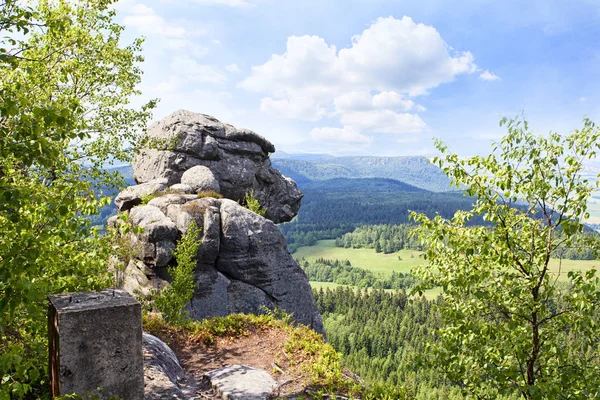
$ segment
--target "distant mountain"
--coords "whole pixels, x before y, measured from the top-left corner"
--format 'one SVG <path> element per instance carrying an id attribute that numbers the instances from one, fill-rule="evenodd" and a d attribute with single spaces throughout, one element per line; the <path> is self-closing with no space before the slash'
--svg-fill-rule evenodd
<path id="1" fill-rule="evenodd" d="M 131 165 L 127 164 L 128 165 L 122 165 L 108 168 L 106 169 L 112 172 L 118 172 L 122 175 L 125 180 L 126 184 L 130 186 L 135 185 L 136 185 L 136 183 L 133 177 L 134 173 L 133 174 L 133 169 Z"/>
<path id="2" fill-rule="evenodd" d="M 284 151 L 276 151 L 275 153 L 271 154 L 270 159 L 285 159 L 302 160 L 311 161 L 322 160 L 326 160 L 335 158 L 336 157 L 326 154 L 317 154 L 307 153 L 291 154 Z"/>
<path id="3" fill-rule="evenodd" d="M 405 183 L 421 189 L 438 192 L 451 190 L 449 180 L 443 172 L 424 157 L 420 156 L 390 157 L 358 156 L 354 157 L 334 157 L 309 160 L 304 160 L 289 158 L 276 158 L 272 160 L 273 166 L 278 169 L 285 175 L 295 180 L 301 188 L 310 181 L 320 181 L 341 178 L 378 178 L 391 179 Z"/>
<path id="4" fill-rule="evenodd" d="M 302 190 L 318 190 L 332 192 L 387 192 L 427 192 L 426 190 L 413 186 L 397 180 L 381 178 L 359 178 L 355 179 L 343 178 L 336 178 L 334 179 L 308 182 L 301 185 Z"/>

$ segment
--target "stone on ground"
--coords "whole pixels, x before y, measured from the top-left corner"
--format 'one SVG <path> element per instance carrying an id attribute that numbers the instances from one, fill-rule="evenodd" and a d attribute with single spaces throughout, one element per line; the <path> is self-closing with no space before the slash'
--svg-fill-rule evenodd
<path id="1" fill-rule="evenodd" d="M 242 365 L 233 365 L 214 370 L 204 374 L 210 381 L 212 387 L 223 400 L 259 400 L 266 399 L 269 394 L 275 389 L 277 383 L 266 371 Z"/>

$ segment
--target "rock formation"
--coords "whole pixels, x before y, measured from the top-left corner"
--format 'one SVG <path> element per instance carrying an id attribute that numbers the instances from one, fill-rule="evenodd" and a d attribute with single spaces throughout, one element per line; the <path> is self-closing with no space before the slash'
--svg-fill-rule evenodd
<path id="1" fill-rule="evenodd" d="M 144 400 L 173 399 L 186 399 L 195 397 L 196 387 L 195 382 L 186 375 L 175 354 L 166 344 L 156 337 L 145 332 L 142 339 L 144 362 Z"/>
<path id="2" fill-rule="evenodd" d="M 238 129 L 222 123 L 210 116 L 183 111 L 177 111 L 151 127 L 150 136 L 162 143 L 175 140 L 172 150 L 148 150 L 134 162 L 134 175 L 139 184 L 122 191 L 114 201 L 121 212 L 128 212 L 132 225 L 144 228 L 142 234 L 130 237 L 137 259 L 130 262 L 126 270 L 125 289 L 147 294 L 150 288 L 162 287 L 168 278 L 167 267 L 174 264 L 173 254 L 177 241 L 187 230 L 192 221 L 202 228 L 195 275 L 196 287 L 193 298 L 188 306 L 191 317 L 198 319 L 211 316 L 223 316 L 232 313 L 259 313 L 264 305 L 269 308 L 279 307 L 292 314 L 294 319 L 323 333 L 323 326 L 306 276 L 289 253 L 284 237 L 274 222 L 288 221 L 297 214 L 302 196 L 295 183 L 271 167 L 268 154 L 275 149 L 270 142 L 250 131 Z M 263 217 L 241 206 L 238 202 L 251 190 L 267 212 Z M 224 198 L 204 197 L 208 191 L 219 192 Z M 149 196 L 156 196 L 148 201 Z"/>
<path id="3" fill-rule="evenodd" d="M 273 144 L 250 130 L 241 129 L 225 124 L 210 116 L 183 110 L 179 110 L 152 125 L 148 132 L 150 148 L 143 150 L 134 162 L 134 177 L 137 183 L 147 185 L 140 189 L 134 189 L 118 199 L 116 203 L 120 210 L 131 208 L 132 204 L 130 198 L 136 193 L 146 190 L 152 190 L 149 186 L 169 186 L 179 184 L 190 186 L 192 191 L 205 190 L 214 190 L 221 193 L 224 197 L 237 201 L 241 201 L 249 191 L 253 191 L 256 198 L 267 210 L 266 218 L 278 223 L 291 220 L 298 212 L 302 195 L 293 181 L 284 177 L 270 165 L 269 154 L 275 151 Z M 208 168 L 192 168 L 201 165 Z M 182 190 L 179 185 L 175 190 Z"/>

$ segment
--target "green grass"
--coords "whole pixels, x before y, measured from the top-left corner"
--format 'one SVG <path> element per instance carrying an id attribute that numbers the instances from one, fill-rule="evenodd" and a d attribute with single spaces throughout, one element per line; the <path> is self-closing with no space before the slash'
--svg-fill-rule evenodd
<path id="1" fill-rule="evenodd" d="M 424 260 L 420 256 L 421 252 L 412 250 L 403 250 L 390 254 L 377 253 L 372 249 L 359 249 L 335 247 L 335 240 L 323 240 L 312 246 L 300 247 L 293 255 L 297 260 L 304 258 L 310 261 L 320 258 L 344 260 L 349 260 L 353 266 L 369 270 L 373 272 L 388 275 L 393 272 L 410 273 L 413 267 L 422 264 Z M 550 265 L 550 271 L 555 274 L 560 272 L 559 281 L 568 281 L 568 271 L 577 271 L 584 272 L 594 268 L 600 269 L 600 260 L 564 260 L 552 259 Z M 327 287 L 334 288 L 339 285 L 327 282 L 310 282 L 313 288 Z M 439 289 L 433 289 L 424 294 L 428 296 L 431 294 L 434 298 L 439 293 Z M 400 261 L 397 256 L 402 257 Z"/>
<path id="2" fill-rule="evenodd" d="M 341 286 L 345 286 L 332 282 L 325 282 L 309 281 L 311 288 L 316 289 L 328 289 L 326 288 L 334 289 Z"/>
<path id="3" fill-rule="evenodd" d="M 551 259 L 550 264 L 550 271 L 555 274 L 560 272 L 559 281 L 568 281 L 568 271 L 574 271 L 585 272 L 592 269 L 600 269 L 600 260 L 565 260 Z"/>
<path id="4" fill-rule="evenodd" d="M 297 260 L 304 258 L 310 261 L 320 258 L 330 259 L 349 260 L 353 266 L 369 270 L 375 273 L 381 273 L 389 276 L 392 272 L 409 273 L 413 267 L 422 263 L 423 261 L 419 256 L 422 252 L 411 250 L 402 250 L 398 252 L 390 254 L 377 253 L 372 249 L 358 249 L 335 247 L 335 240 L 321 240 L 314 246 L 300 247 L 293 255 Z M 401 260 L 397 259 L 400 255 Z"/>

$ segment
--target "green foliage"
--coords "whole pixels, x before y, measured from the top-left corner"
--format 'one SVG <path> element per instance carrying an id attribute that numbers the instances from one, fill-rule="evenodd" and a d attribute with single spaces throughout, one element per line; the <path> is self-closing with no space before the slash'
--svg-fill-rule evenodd
<path id="1" fill-rule="evenodd" d="M 263 216 L 267 213 L 267 209 L 262 207 L 260 203 L 254 196 L 254 191 L 252 190 L 248 192 L 247 192 L 243 200 L 242 205 L 251 211 L 259 215 Z"/>
<path id="2" fill-rule="evenodd" d="M 455 385 L 444 377 L 441 363 L 433 357 L 424 357 L 428 342 L 438 343 L 437 331 L 442 325 L 440 316 L 435 307 L 439 300 L 431 301 L 424 298 L 409 298 L 404 291 L 390 293 L 379 290 L 363 291 L 342 287 L 332 290 L 312 290 L 322 316 L 329 343 L 342 355 L 342 365 L 362 377 L 369 388 L 361 397 L 367 399 L 423 399 L 433 400 L 464 399 L 460 386 Z M 503 399 L 511 397 L 497 397 Z"/>
<path id="3" fill-rule="evenodd" d="M 440 142 L 435 143 L 444 156 L 435 160 L 457 186 L 466 185 L 468 194 L 477 198 L 472 211 L 458 211 L 452 219 L 432 218 L 416 213 L 411 216 L 419 225 L 417 232 L 426 250 L 428 265 L 417 268 L 416 273 L 425 285 L 442 286 L 444 300 L 438 306 L 445 325 L 439 332 L 439 341 L 431 344 L 432 355 L 444 368 L 448 378 L 460 384 L 477 398 L 488 398 L 516 393 L 527 399 L 560 398 L 597 398 L 600 394 L 600 363 L 598 359 L 598 304 L 600 300 L 600 282 L 595 270 L 568 273 L 569 287 L 564 287 L 549 267 L 551 255 L 561 247 L 577 247 L 580 241 L 595 249 L 600 248 L 598 238 L 579 235 L 583 230 L 581 223 L 587 216 L 587 200 L 597 184 L 582 177 L 584 161 L 594 158 L 600 146 L 600 131 L 590 120 L 585 120 L 583 128 L 563 137 L 555 133 L 538 137 L 530 133 L 527 122 L 519 119 L 509 121 L 505 119 L 500 122 L 508 127 L 508 134 L 494 146 L 492 154 L 463 159 L 452 153 Z M 465 224 L 477 214 L 491 223 L 492 227 L 469 227 Z"/>
<path id="4" fill-rule="evenodd" d="M 115 12 L 109 8 L 110 0 L 91 0 L 83 4 L 65 1 L 42 0 L 30 3 L 7 0 L 0 7 L 0 146 L 0 382 L 0 398 L 41 397 L 45 391 L 47 355 L 46 336 L 46 295 L 53 293 L 101 289 L 112 283 L 106 267 L 111 249 L 108 239 L 100 237 L 85 218 L 110 202 L 103 190 L 122 183 L 121 177 L 103 168 L 108 161 L 129 161 L 134 150 L 123 146 L 136 143 L 137 133 L 146 127 L 154 101 L 137 110 L 125 107 L 137 92 L 134 86 L 140 81 L 141 41 L 137 40 L 127 47 L 120 47 L 122 27 L 112 22 Z"/>
<path id="5" fill-rule="evenodd" d="M 198 249 L 201 243 L 200 234 L 201 230 L 197 226 L 195 222 L 191 222 L 188 227 L 187 231 L 178 243 L 174 254 L 177 262 L 177 266 L 168 270 L 173 279 L 169 286 L 163 289 L 156 297 L 154 301 L 156 308 L 160 311 L 167 322 L 177 325 L 185 323 L 188 315 L 182 310 L 192 299 L 195 287 L 194 274 Z"/>
<path id="6" fill-rule="evenodd" d="M 175 324 L 165 321 L 162 315 L 158 314 L 143 314 L 143 324 L 144 330 L 157 336 L 163 338 L 169 337 L 187 342 L 203 343 L 209 345 L 214 343 L 216 337 L 223 337 L 234 338 L 246 335 L 250 330 L 265 329 L 276 326 L 282 326 L 287 323 L 277 319 L 272 315 L 231 314 L 224 317 L 216 317 L 204 319 L 200 321 L 188 319 L 182 321 L 181 323 Z"/>
<path id="7" fill-rule="evenodd" d="M 134 227 L 130 220 L 128 213 L 120 213 L 117 218 L 116 223 L 114 228 L 108 227 L 104 233 L 103 240 L 109 244 L 111 249 L 109 271 L 113 272 L 115 286 L 122 287 L 124 278 L 123 273 L 130 261 L 134 259 L 141 249 L 141 244 L 131 240 L 131 235 L 138 235 L 142 234 L 144 229 L 138 226 Z"/>

